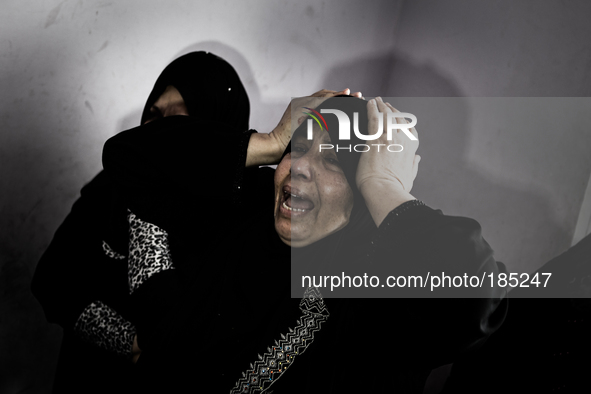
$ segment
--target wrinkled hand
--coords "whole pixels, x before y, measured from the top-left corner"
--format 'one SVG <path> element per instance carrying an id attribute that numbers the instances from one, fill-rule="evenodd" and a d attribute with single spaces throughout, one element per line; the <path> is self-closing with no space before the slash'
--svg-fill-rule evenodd
<path id="1" fill-rule="evenodd" d="M 321 104 L 324 100 L 338 95 L 347 94 L 361 98 L 361 92 L 350 94 L 350 89 L 345 89 L 341 91 L 334 91 L 325 89 L 315 93 L 311 96 L 294 99 L 287 108 L 282 117 L 279 123 L 271 133 L 253 133 L 250 137 L 248 145 L 245 167 L 265 165 L 278 164 L 291 138 L 291 133 L 302 123 L 305 118 L 303 114 L 305 107 L 316 107 Z"/>
<path id="2" fill-rule="evenodd" d="M 362 96 L 360 92 L 351 94 L 349 89 L 345 89 L 338 91 L 323 89 L 309 96 L 296 98 L 292 100 L 283 115 L 279 123 L 271 133 L 278 145 L 278 150 L 281 155 L 289 143 L 291 138 L 291 133 L 304 121 L 306 117 L 303 113 L 308 111 L 303 107 L 315 108 L 327 99 L 334 96 L 346 94 L 361 98 Z"/>
<path id="3" fill-rule="evenodd" d="M 387 113 L 401 112 L 379 98 L 369 100 L 367 104 L 369 123 L 369 132 L 377 131 L 379 124 L 379 116 L 383 116 L 383 133 L 378 139 L 371 141 L 370 145 L 371 149 L 361 155 L 356 176 L 356 185 L 361 192 L 371 183 L 377 183 L 386 184 L 401 188 L 405 192 L 410 192 L 417 174 L 420 156 L 415 154 L 419 144 L 419 140 L 413 141 L 402 131 L 395 128 L 392 133 L 392 140 L 387 140 Z M 402 145 L 403 150 L 399 152 L 389 152 L 386 147 L 393 144 Z M 397 123 L 409 123 L 403 118 L 395 118 Z M 413 126 L 410 130 L 413 135 L 418 138 L 417 130 Z M 399 146 L 390 148 L 394 151 L 400 150 Z M 378 151 L 378 147 L 371 144 L 383 144 Z"/>

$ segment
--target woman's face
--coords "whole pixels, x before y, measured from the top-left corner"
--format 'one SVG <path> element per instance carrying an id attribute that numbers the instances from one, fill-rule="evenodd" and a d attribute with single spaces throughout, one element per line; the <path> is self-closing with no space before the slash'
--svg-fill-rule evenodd
<path id="1" fill-rule="evenodd" d="M 284 243 L 293 247 L 305 247 L 340 230 L 348 224 L 353 204 L 353 193 L 340 166 L 334 149 L 324 149 L 320 153 L 320 144 L 330 144 L 330 137 L 326 131 L 315 128 L 313 140 L 308 140 L 303 132 L 291 140 L 291 153 L 286 155 L 277 168 L 275 174 L 275 229 Z"/>
<path id="2" fill-rule="evenodd" d="M 165 90 L 153 104 L 150 109 L 150 118 L 144 122 L 144 124 L 148 123 L 156 119 L 169 116 L 178 115 L 183 115 L 188 116 L 189 114 L 184 101 L 179 91 L 173 85 L 168 85 Z"/>

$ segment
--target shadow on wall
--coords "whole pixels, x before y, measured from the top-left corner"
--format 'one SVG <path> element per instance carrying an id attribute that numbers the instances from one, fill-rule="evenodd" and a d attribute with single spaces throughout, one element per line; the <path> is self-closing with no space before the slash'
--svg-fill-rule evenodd
<path id="1" fill-rule="evenodd" d="M 471 129 L 471 115 L 468 104 L 469 100 L 451 79 L 433 63 L 417 64 L 404 53 L 393 51 L 378 56 L 351 61 L 329 71 L 324 79 L 325 86 L 340 86 L 344 84 L 362 92 L 365 97 L 381 96 L 394 98 L 391 103 L 397 109 L 415 114 L 418 119 L 417 129 L 421 142 L 417 153 L 422 156 L 418 175 L 413 187 L 413 195 L 433 208 L 442 210 L 445 214 L 472 217 L 482 225 L 484 236 L 495 251 L 495 257 L 506 264 L 511 272 L 532 272 L 569 247 L 573 228 L 566 228 L 555 208 L 551 206 L 543 191 L 525 187 L 514 181 L 502 179 L 493 179 L 490 175 L 471 168 L 468 159 L 468 140 L 479 131 Z M 482 168 L 490 167 L 483 163 Z"/>
<path id="2" fill-rule="evenodd" d="M 71 201 L 76 193 L 75 176 L 65 179 L 62 175 L 65 170 L 77 173 L 79 164 L 74 153 L 78 135 L 71 133 L 72 146 L 64 147 L 53 144 L 43 138 L 51 131 L 72 133 L 64 124 L 72 119 L 63 119 L 65 123 L 52 123 L 38 114 L 38 109 L 63 102 L 65 92 L 52 90 L 43 84 L 30 91 L 26 99 L 22 98 L 24 70 L 4 69 L 0 78 L 0 94 L 15 98 L 9 107 L 0 109 L 0 191 L 0 393 L 47 392 L 52 381 L 61 337 L 61 329 L 46 322 L 42 309 L 30 291 L 31 278 L 37 262 L 56 229 L 48 226 L 56 212 L 66 213 L 69 209 L 63 201 Z M 27 48 L 27 41 L 11 43 L 16 47 Z M 43 64 L 49 69 L 55 69 L 52 64 Z M 52 195 L 48 195 L 47 190 L 53 191 Z"/>

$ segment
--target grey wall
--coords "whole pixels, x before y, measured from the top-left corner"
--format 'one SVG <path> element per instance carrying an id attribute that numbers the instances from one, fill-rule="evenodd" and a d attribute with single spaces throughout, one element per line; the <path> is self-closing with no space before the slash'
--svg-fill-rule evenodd
<path id="1" fill-rule="evenodd" d="M 175 57 L 190 50 L 205 49 L 220 54 L 236 66 L 252 100 L 251 126 L 265 132 L 274 126 L 291 96 L 306 95 L 324 87 L 360 89 L 366 96 L 535 97 L 590 97 L 591 26 L 585 23 L 591 9 L 587 1 L 356 1 L 352 0 L 235 2 L 225 1 L 129 1 L 117 3 L 102 1 L 6 0 L 0 12 L 0 393 L 49 392 L 62 330 L 45 322 L 42 311 L 29 292 L 29 282 L 37 261 L 76 198 L 81 186 L 100 170 L 101 145 L 109 136 L 139 123 L 140 111 L 158 73 Z M 530 270 L 569 246 L 591 168 L 589 156 L 589 130 L 564 129 L 569 138 L 557 139 L 546 129 L 516 133 L 513 139 L 484 133 L 477 127 L 489 116 L 458 99 L 455 132 L 437 133 L 437 125 L 418 126 L 423 159 L 413 194 L 447 213 L 474 217 L 482 223 L 484 234 L 499 258 L 516 271 Z M 557 152 L 548 151 L 546 140 L 562 144 Z"/>
<path id="2" fill-rule="evenodd" d="M 449 214 L 471 216 L 481 223 L 484 235 L 495 251 L 495 256 L 515 272 L 530 272 L 570 246 L 591 169 L 591 132 L 588 115 L 582 123 L 582 105 L 590 112 L 590 101 L 541 100 L 535 97 L 591 97 L 591 25 L 587 23 L 591 10 L 591 3 L 584 1 L 464 1 L 458 0 L 436 1 L 404 1 L 397 33 L 389 86 L 391 95 L 419 97 L 525 97 L 529 100 L 491 100 L 491 111 L 474 107 L 475 99 L 456 99 L 454 114 L 441 116 L 436 122 L 416 126 L 422 138 L 418 153 L 423 156 L 414 190 L 416 196 Z M 509 117 L 531 118 L 529 124 L 511 124 Z M 495 112 L 502 105 L 506 110 Z"/>

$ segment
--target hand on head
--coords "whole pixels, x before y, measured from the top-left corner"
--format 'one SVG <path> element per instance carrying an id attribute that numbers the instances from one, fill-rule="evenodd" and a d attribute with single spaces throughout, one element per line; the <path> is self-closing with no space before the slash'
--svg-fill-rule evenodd
<path id="1" fill-rule="evenodd" d="M 345 228 L 352 214 L 353 201 L 361 207 L 364 203 L 378 227 L 387 213 L 403 202 L 414 199 L 409 193 L 417 174 L 420 157 L 415 154 L 418 147 L 418 135 L 415 128 L 408 128 L 414 139 L 410 139 L 402 130 L 393 129 L 389 141 L 387 131 L 388 115 L 395 124 L 409 124 L 405 119 L 391 116 L 399 111 L 379 98 L 367 102 L 346 98 L 335 98 L 323 105 L 343 111 L 352 119 L 354 113 L 359 113 L 359 128 L 363 134 L 375 134 L 380 124 L 379 117 L 383 117 L 381 137 L 369 142 L 371 149 L 367 151 L 348 149 L 335 150 L 335 146 L 345 141 L 338 141 L 340 124 L 334 117 L 326 118 L 327 130 L 313 123 L 313 140 L 308 140 L 302 125 L 291 140 L 291 150 L 277 167 L 275 178 L 275 219 L 276 229 L 283 241 L 296 247 L 306 246 Z M 343 92 L 331 91 L 311 100 L 323 100 Z M 347 142 L 347 146 L 365 142 L 351 134 L 353 140 Z M 319 149 L 321 144 L 332 148 Z M 392 146 L 396 149 L 386 149 Z"/>
<path id="2" fill-rule="evenodd" d="M 392 140 L 387 140 L 387 118 L 389 114 L 400 112 L 390 104 L 378 97 L 367 102 L 367 107 L 369 122 L 368 129 L 370 134 L 374 134 L 379 126 L 379 117 L 382 117 L 382 133 L 380 137 L 372 142 L 372 144 L 384 144 L 378 149 L 371 149 L 361 155 L 356 176 L 356 184 L 360 190 L 369 182 L 385 182 L 401 187 L 405 192 L 410 192 L 417 174 L 420 156 L 415 154 L 419 146 L 418 133 L 414 127 L 408 129 L 418 140 L 411 140 L 401 129 L 394 129 L 392 133 Z M 408 124 L 407 120 L 403 117 L 394 117 L 397 124 Z M 396 151 L 402 148 L 401 152 L 391 152 L 386 148 L 392 145 L 397 145 L 391 149 Z"/>
<path id="3" fill-rule="evenodd" d="M 360 98 L 362 97 L 361 92 L 351 93 L 349 88 L 338 91 L 323 89 L 309 96 L 296 98 L 292 100 L 283 115 L 279 123 L 270 134 L 275 143 L 278 155 L 277 160 L 279 160 L 290 141 L 292 132 L 296 130 L 299 125 L 303 122 L 306 117 L 303 113 L 308 111 L 305 107 L 315 108 L 329 98 L 341 95 L 349 95 Z"/>
<path id="4" fill-rule="evenodd" d="M 382 135 L 372 142 L 376 144 L 384 144 L 380 150 L 372 149 L 362 154 L 358 165 L 355 182 L 376 225 L 379 226 L 389 213 L 394 209 L 405 202 L 416 199 L 410 193 L 418 171 L 418 165 L 421 158 L 415 153 L 419 145 L 417 130 L 413 127 L 408 130 L 414 136 L 415 140 L 410 139 L 402 130 L 396 128 L 392 132 L 392 140 L 387 140 L 387 117 L 394 113 L 400 112 L 388 103 L 384 103 L 380 97 L 367 102 L 369 131 L 377 131 L 379 124 L 379 117 L 383 116 Z M 396 123 L 409 124 L 403 117 L 395 118 Z M 392 145 L 394 146 L 393 152 L 386 148 Z"/>

